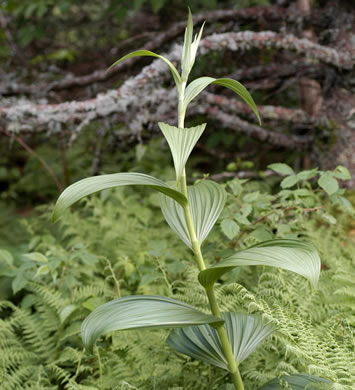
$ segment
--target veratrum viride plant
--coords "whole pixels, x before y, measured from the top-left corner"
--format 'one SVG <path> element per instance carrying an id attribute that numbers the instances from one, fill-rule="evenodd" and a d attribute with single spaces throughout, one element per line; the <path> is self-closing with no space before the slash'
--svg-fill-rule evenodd
<path id="1" fill-rule="evenodd" d="M 176 175 L 175 185 L 170 185 L 152 176 L 134 172 L 103 175 L 84 179 L 70 186 L 61 194 L 54 209 L 53 220 L 57 220 L 73 203 L 88 195 L 108 188 L 129 185 L 144 185 L 160 192 L 161 209 L 166 220 L 171 228 L 191 250 L 199 271 L 198 281 L 205 291 L 208 299 L 211 314 L 207 314 L 185 303 L 168 297 L 139 295 L 122 297 L 101 305 L 89 315 L 82 324 L 81 333 L 84 344 L 89 351 L 93 349 L 96 341 L 100 336 L 112 331 L 163 328 L 173 328 L 166 342 L 175 350 L 228 371 L 235 390 L 243 390 L 244 386 L 238 367 L 274 329 L 273 325 L 265 322 L 259 315 L 233 312 L 221 313 L 213 286 L 222 275 L 240 266 L 261 265 L 277 267 L 299 274 L 308 279 L 314 289 L 317 284 L 320 272 L 320 259 L 316 250 L 311 244 L 295 239 L 278 239 L 262 242 L 237 252 L 213 265 L 206 266 L 201 250 L 201 246 L 216 222 L 224 207 L 226 195 L 222 186 L 210 180 L 203 180 L 194 185 L 187 186 L 186 172 L 185 167 L 192 150 L 205 129 L 206 124 L 188 128 L 184 127 L 185 114 L 190 102 L 211 83 L 227 87 L 240 96 L 249 106 L 260 121 L 256 105 L 245 87 L 235 80 L 224 78 L 201 77 L 188 84 L 188 78 L 194 63 L 203 27 L 193 40 L 192 16 L 190 10 L 186 29 L 181 61 L 181 75 L 169 59 L 149 51 L 141 50 L 130 53 L 116 62 L 112 66 L 126 59 L 136 56 L 152 56 L 163 60 L 170 68 L 178 93 L 178 127 L 161 122 L 158 124 L 169 145 L 172 154 Z M 319 377 L 303 374 L 295 374 L 281 378 L 290 388 L 301 389 L 311 386 L 325 385 L 328 381 Z M 280 389 L 280 380 L 276 379 L 264 385 L 261 389 Z"/>

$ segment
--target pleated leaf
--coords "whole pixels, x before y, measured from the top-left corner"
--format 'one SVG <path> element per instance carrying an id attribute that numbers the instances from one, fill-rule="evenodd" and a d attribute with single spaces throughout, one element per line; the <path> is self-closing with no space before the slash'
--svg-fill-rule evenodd
<path id="1" fill-rule="evenodd" d="M 212 315 L 206 314 L 189 305 L 174 299 L 158 296 L 150 296 L 139 295 L 119 298 L 100 306 L 91 313 L 84 321 L 81 328 L 81 333 L 83 342 L 86 347 L 91 350 L 95 342 L 99 337 L 112 331 L 142 329 L 165 328 L 172 328 L 204 324 L 220 324 L 224 321 Z"/>
<path id="2" fill-rule="evenodd" d="M 197 238 L 200 245 L 203 242 L 213 227 L 224 207 L 226 196 L 224 189 L 218 184 L 212 181 L 204 180 L 193 186 L 188 186 L 188 199 Z M 170 198 L 160 195 L 160 203 L 163 214 L 168 224 L 177 234 L 187 246 L 192 247 L 190 238 L 186 222 L 183 208 Z"/>
<path id="3" fill-rule="evenodd" d="M 222 347 L 216 329 L 208 325 L 202 325 L 173 330 L 166 341 L 170 347 L 179 352 L 194 358 L 227 370 L 228 370 L 228 363 L 224 356 Z M 240 313 L 222 313 L 222 317 L 225 321 L 225 326 L 228 338 L 230 342 L 235 360 L 239 364 L 250 355 L 263 340 L 271 334 L 274 328 L 271 324 L 264 324 L 259 316 Z"/>
<path id="4" fill-rule="evenodd" d="M 182 50 L 181 63 L 182 73 L 183 79 L 186 79 L 189 73 L 190 69 L 189 70 L 189 65 L 191 53 L 191 47 L 193 32 L 193 25 L 192 16 L 190 8 L 188 8 L 188 13 L 189 11 L 187 26 L 185 30 L 183 49 Z"/>
<path id="5" fill-rule="evenodd" d="M 227 78 L 223 78 L 217 79 L 210 77 L 201 77 L 191 82 L 187 87 L 185 91 L 184 100 L 184 105 L 185 111 L 189 103 L 210 84 L 215 84 L 220 85 L 226 87 L 230 89 L 241 97 L 248 105 L 257 117 L 260 124 L 261 124 L 261 120 L 258 112 L 257 107 L 253 99 L 247 90 L 242 84 L 235 80 Z"/>
<path id="6" fill-rule="evenodd" d="M 130 185 L 146 185 L 165 194 L 175 200 L 182 205 L 186 205 L 187 201 L 186 197 L 180 192 L 172 188 L 167 184 L 160 180 L 151 176 L 139 173 L 119 173 L 115 174 L 111 174 L 91 177 L 79 181 L 66 188 L 62 193 L 58 199 L 53 214 L 53 221 L 56 221 L 64 212 L 67 208 L 80 199 L 86 196 L 104 189 L 121 186 Z"/>
<path id="7" fill-rule="evenodd" d="M 287 375 L 280 377 L 285 381 L 291 386 L 292 390 L 317 390 L 320 388 L 315 384 L 332 384 L 328 379 L 321 378 L 317 376 L 306 374 L 293 374 L 291 375 Z M 281 390 L 285 387 L 281 387 L 279 378 L 275 378 L 262 386 L 259 390 Z M 312 386 L 313 383 L 316 386 Z"/>
<path id="8" fill-rule="evenodd" d="M 195 35 L 194 41 L 192 41 L 193 33 L 193 26 L 192 15 L 189 7 L 188 12 L 189 10 L 188 21 L 187 26 L 185 30 L 184 43 L 182 53 L 181 61 L 182 75 L 182 79 L 186 81 L 191 70 L 194 64 L 197 51 L 202 34 L 204 26 L 204 22 L 198 35 Z"/>
<path id="9" fill-rule="evenodd" d="M 187 161 L 192 151 L 198 140 L 202 134 L 207 124 L 204 124 L 190 128 L 179 128 L 160 122 L 158 124 L 166 139 L 169 145 L 173 158 L 176 174 L 176 179 L 178 184 L 182 175 Z"/>
<path id="10" fill-rule="evenodd" d="M 262 242 L 247 249 L 239 251 L 209 268 L 199 273 L 199 277 L 200 283 L 205 287 L 211 287 L 220 276 L 236 267 L 250 265 L 260 265 L 277 267 L 291 271 L 301 275 L 308 279 L 315 288 L 319 278 L 321 262 L 317 250 L 310 244 L 299 240 L 287 239 L 276 239 Z"/>
<path id="11" fill-rule="evenodd" d="M 107 71 L 108 71 L 115 66 L 121 62 L 125 60 L 133 57 L 142 56 L 149 56 L 161 59 L 162 60 L 168 65 L 170 69 L 175 82 L 178 88 L 179 89 L 180 89 L 181 81 L 180 75 L 174 65 L 166 58 L 151 51 L 147 50 L 139 50 L 130 53 L 124 56 L 115 62 L 109 67 Z"/>

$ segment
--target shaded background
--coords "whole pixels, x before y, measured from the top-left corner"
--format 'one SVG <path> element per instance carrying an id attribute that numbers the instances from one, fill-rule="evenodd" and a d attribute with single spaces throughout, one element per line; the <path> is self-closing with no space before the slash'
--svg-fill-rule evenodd
<path id="1" fill-rule="evenodd" d="M 180 1 L 150 0 L 122 1 L 30 0 L 5 0 L 0 5 L 0 186 L 2 199 L 26 207 L 56 198 L 59 190 L 77 179 L 102 172 L 110 173 L 129 168 L 131 163 L 145 155 L 143 170 L 150 170 L 145 146 L 159 135 L 156 121 L 163 120 L 172 124 L 176 123 L 176 97 L 167 67 L 148 58 L 137 58 L 127 61 L 107 74 L 106 69 L 116 59 L 133 50 L 144 48 L 170 55 L 173 61 L 179 59 L 179 46 L 182 41 L 188 6 L 192 9 L 196 29 L 206 20 L 204 38 L 191 79 L 204 75 L 218 77 L 227 76 L 236 78 L 249 89 L 258 105 L 264 125 L 260 129 L 248 108 L 229 91 L 211 87 L 192 105 L 187 114 L 187 127 L 208 120 L 207 130 L 197 147 L 192 167 L 197 176 L 204 173 L 219 174 L 221 178 L 234 176 L 256 176 L 272 162 L 283 161 L 300 170 L 317 166 L 324 170 L 333 169 L 339 164 L 346 166 L 354 177 L 355 171 L 354 48 L 355 44 L 354 7 L 350 1 L 273 1 L 263 0 L 223 1 L 204 0 Z"/>

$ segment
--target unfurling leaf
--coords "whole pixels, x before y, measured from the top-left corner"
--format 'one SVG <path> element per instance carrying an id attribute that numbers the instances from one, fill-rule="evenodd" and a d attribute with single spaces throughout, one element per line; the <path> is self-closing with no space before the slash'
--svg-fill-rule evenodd
<path id="1" fill-rule="evenodd" d="M 193 24 L 191 12 L 189 7 L 188 23 L 185 30 L 184 43 L 183 47 L 181 60 L 182 76 L 182 81 L 186 82 L 189 74 L 194 64 L 197 51 L 200 40 L 202 35 L 204 24 L 202 26 L 198 35 L 195 35 L 194 41 L 192 41 L 193 33 Z"/>
<path id="2" fill-rule="evenodd" d="M 193 222 L 199 244 L 203 242 L 213 227 L 224 207 L 226 196 L 224 189 L 218 184 L 212 181 L 204 180 L 193 186 L 188 186 L 188 198 Z M 187 246 L 192 247 L 188 229 L 186 222 L 183 208 L 173 200 L 161 194 L 160 200 L 161 208 L 164 216 L 169 225 L 177 234 Z"/>
<path id="3" fill-rule="evenodd" d="M 228 364 L 223 351 L 217 331 L 212 327 L 208 325 L 195 326 L 174 330 L 169 336 L 167 340 L 168 345 L 177 351 L 197 359 L 224 369 L 228 371 Z M 238 364 L 248 357 L 264 339 L 270 335 L 274 329 L 273 325 L 269 324 L 264 324 L 259 316 L 240 313 L 222 313 L 222 317 L 225 321 L 224 325 L 226 329 L 228 339 L 231 345 L 234 357 Z"/>
<path id="4" fill-rule="evenodd" d="M 220 276 L 236 267 L 250 265 L 260 265 L 277 267 L 291 271 L 303 276 L 309 280 L 313 287 L 315 287 L 319 278 L 321 262 L 317 250 L 310 244 L 299 240 L 287 239 L 276 239 L 262 242 L 246 249 L 237 252 L 205 270 L 200 272 L 199 277 L 200 283 L 205 287 L 211 287 Z"/>
<path id="5" fill-rule="evenodd" d="M 180 192 L 172 188 L 167 184 L 160 180 L 151 176 L 139 173 L 116 173 L 118 174 L 113 174 L 90 177 L 79 181 L 66 188 L 58 199 L 53 214 L 53 221 L 55 221 L 63 214 L 65 210 L 77 201 L 86 196 L 105 189 L 121 186 L 130 185 L 145 185 L 163 193 L 177 201 L 180 205 L 185 205 L 187 201 L 186 197 Z"/>
<path id="6" fill-rule="evenodd" d="M 190 128 L 179 128 L 160 122 L 158 124 L 166 139 L 169 145 L 173 158 L 176 174 L 176 179 L 178 184 L 182 175 L 187 161 L 192 151 L 198 140 L 202 134 L 207 124 L 204 124 Z"/>
<path id="7" fill-rule="evenodd" d="M 120 330 L 148 329 L 161 328 L 174 328 L 194 325 L 207 324 L 222 324 L 223 320 L 212 315 L 206 314 L 189 305 L 177 300 L 165 297 L 137 295 L 119 298 L 104 304 L 95 309 L 84 321 L 81 328 L 81 333 L 84 344 L 90 351 L 96 340 L 101 336 L 110 332 Z"/>
<path id="8" fill-rule="evenodd" d="M 257 107 L 253 99 L 247 90 L 242 84 L 235 80 L 227 78 L 223 78 L 217 79 L 210 77 L 200 77 L 190 83 L 187 87 L 185 91 L 184 102 L 184 110 L 186 110 L 189 103 L 201 92 L 210 84 L 215 84 L 220 85 L 226 87 L 230 89 L 241 97 L 248 105 L 257 117 L 260 124 L 261 124 L 261 120 L 258 112 Z"/>

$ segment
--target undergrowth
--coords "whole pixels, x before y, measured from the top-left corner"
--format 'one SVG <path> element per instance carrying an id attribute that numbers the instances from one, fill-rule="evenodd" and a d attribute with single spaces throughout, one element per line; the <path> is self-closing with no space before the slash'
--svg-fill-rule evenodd
<path id="1" fill-rule="evenodd" d="M 226 372 L 184 356 L 173 353 L 164 341 L 169 332 L 155 331 L 113 333 L 101 340 L 92 355 L 84 351 L 79 334 L 82 319 L 102 303 L 116 297 L 131 294 L 159 294 L 177 298 L 206 311 L 206 299 L 196 282 L 196 271 L 188 261 L 188 252 L 166 225 L 160 213 L 157 195 L 143 191 L 133 193 L 126 189 L 105 192 L 85 200 L 86 207 L 69 214 L 59 226 L 50 224 L 50 207 L 41 207 L 35 216 L 22 222 L 16 231 L 23 232 L 23 238 L 0 252 L 2 277 L 0 327 L 0 383 L 3 390 L 28 389 L 175 389 L 225 389 Z M 252 390 L 274 377 L 295 372 L 306 372 L 329 378 L 335 383 L 333 389 L 350 390 L 355 380 L 353 357 L 355 316 L 355 284 L 351 276 L 354 265 L 354 243 L 348 236 L 349 220 L 347 215 L 324 202 L 321 209 L 304 213 L 304 206 L 293 199 L 293 209 L 270 212 L 279 209 L 278 194 L 272 195 L 256 182 L 246 183 L 240 181 L 230 183 L 227 207 L 220 224 L 211 233 L 211 244 L 203 249 L 209 262 L 218 261 L 218 256 L 212 257 L 211 253 L 220 253 L 250 245 L 250 240 L 260 241 L 267 234 L 276 237 L 301 236 L 312 242 L 320 251 L 322 262 L 321 278 L 317 290 L 312 290 L 306 281 L 293 273 L 267 267 L 245 267 L 232 273 L 217 290 L 224 311 L 239 310 L 260 313 L 275 324 L 277 330 L 241 366 L 246 388 Z M 238 233 L 228 239 L 221 224 L 232 215 L 239 215 Z M 244 209 L 236 199 L 250 199 Z M 244 235 L 244 230 L 255 234 Z"/>

